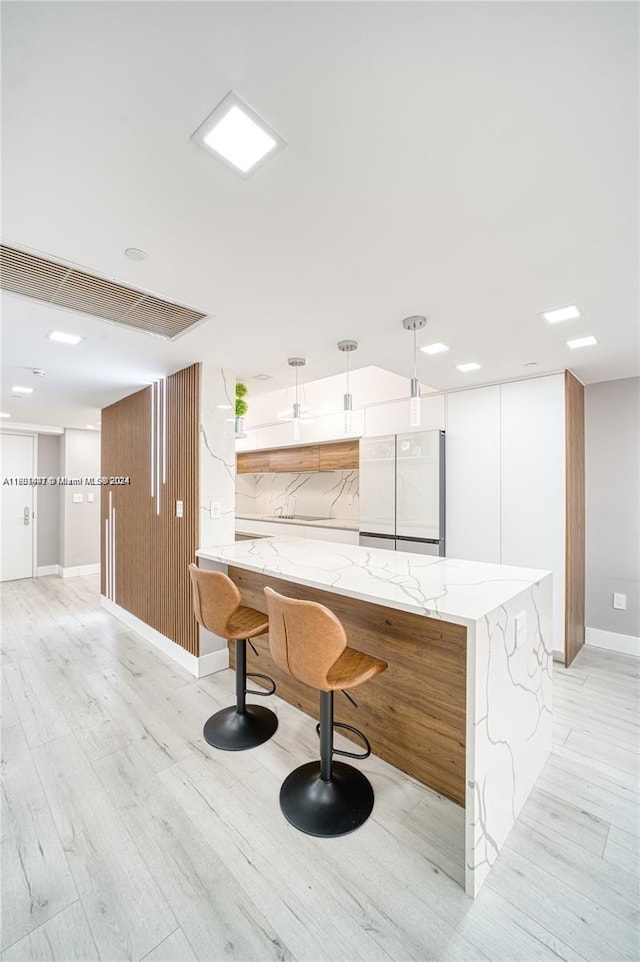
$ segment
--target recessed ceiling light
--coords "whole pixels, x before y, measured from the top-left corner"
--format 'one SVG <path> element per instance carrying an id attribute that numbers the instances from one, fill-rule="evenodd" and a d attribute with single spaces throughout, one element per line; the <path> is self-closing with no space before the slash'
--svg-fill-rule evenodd
<path id="1" fill-rule="evenodd" d="M 595 345 L 598 343 L 596 338 L 593 336 L 588 336 L 584 337 L 566 341 L 566 343 L 569 348 L 572 349 Z"/>
<path id="2" fill-rule="evenodd" d="M 130 260 L 138 262 L 146 260 L 148 256 L 146 252 L 140 249 L 133 247 L 125 249 L 124 253 Z"/>
<path id="3" fill-rule="evenodd" d="M 17 386 L 13 386 L 11 389 L 12 394 L 17 395 L 28 395 L 32 393 L 34 389 L 30 387 Z"/>
<path id="4" fill-rule="evenodd" d="M 576 304 L 565 307 L 541 313 L 539 316 L 546 321 L 551 324 L 578 318 L 582 315 Z"/>
<path id="5" fill-rule="evenodd" d="M 215 406 L 217 407 L 216 408 L 220 410 L 232 410 L 232 405 L 230 404 L 219 404 Z"/>
<path id="6" fill-rule="evenodd" d="M 481 365 L 475 362 L 470 362 L 462 364 L 456 366 L 457 370 L 465 373 L 477 370 L 481 368 Z"/>
<path id="7" fill-rule="evenodd" d="M 191 139 L 199 146 L 213 153 L 236 172 L 246 176 L 256 168 L 260 162 L 287 146 L 285 140 L 251 108 L 232 91 L 220 103 L 193 134 Z"/>
<path id="8" fill-rule="evenodd" d="M 438 342 L 433 344 L 424 346 L 420 348 L 421 351 L 429 355 L 439 354 L 445 352 L 449 350 L 448 346 L 444 344 Z"/>
<path id="9" fill-rule="evenodd" d="M 258 374 L 253 376 L 252 375 L 253 379 L 261 380 L 265 380 L 272 379 L 273 375 L 263 374 Z"/>
<path id="10" fill-rule="evenodd" d="M 8 413 L 0 413 L 0 418 L 10 418 L 11 415 Z"/>
<path id="11" fill-rule="evenodd" d="M 73 335 L 64 332 L 56 331 L 51 331 L 47 336 L 48 339 L 52 341 L 73 345 L 77 344 L 83 339 L 79 336 Z"/>
<path id="12" fill-rule="evenodd" d="M 535 367 L 533 366 L 538 366 L 538 362 L 526 362 L 523 366 L 526 368 Z"/>

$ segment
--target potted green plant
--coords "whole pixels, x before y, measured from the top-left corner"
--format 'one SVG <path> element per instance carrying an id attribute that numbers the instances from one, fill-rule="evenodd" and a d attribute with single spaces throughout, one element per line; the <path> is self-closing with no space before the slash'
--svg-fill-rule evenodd
<path id="1" fill-rule="evenodd" d="M 236 435 L 240 435 L 244 434 L 244 418 L 248 410 L 248 403 L 245 399 L 248 393 L 248 389 L 245 383 L 241 382 L 236 382 L 235 399 L 235 431 Z"/>

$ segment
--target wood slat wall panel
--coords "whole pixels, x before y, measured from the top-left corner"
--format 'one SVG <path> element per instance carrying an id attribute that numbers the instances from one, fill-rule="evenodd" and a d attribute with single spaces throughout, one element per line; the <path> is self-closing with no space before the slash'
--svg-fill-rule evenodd
<path id="1" fill-rule="evenodd" d="M 101 496 L 101 592 L 107 595 L 105 523 L 108 516 L 109 492 L 116 512 L 116 559 L 115 602 L 197 657 L 199 653 L 197 624 L 193 615 L 188 565 L 193 560 L 198 541 L 199 364 L 166 378 L 167 448 L 167 482 L 162 485 L 162 458 L 160 462 L 160 514 L 151 495 L 151 448 L 152 392 L 157 389 L 151 386 L 102 410 L 102 476 L 130 477 L 130 485 L 103 486 Z M 176 499 L 184 502 L 184 518 L 175 518 Z"/>
<path id="2" fill-rule="evenodd" d="M 316 601 L 329 607 L 343 623 L 351 646 L 388 661 L 389 669 L 351 692 L 358 705 L 356 710 L 341 693 L 336 693 L 336 721 L 345 722 L 365 732 L 376 755 L 461 805 L 465 804 L 466 709 L 466 631 L 464 627 L 392 609 L 247 571 L 229 566 L 229 575 L 241 590 L 243 603 L 264 612 L 266 608 L 263 588 L 268 585 L 286 596 Z M 259 652 L 258 660 L 248 648 L 248 670 L 265 673 L 276 680 L 278 695 L 313 717 L 318 718 L 319 693 L 294 679 L 276 666 L 270 655 L 267 635 L 251 640 Z M 230 645 L 230 663 L 234 664 L 234 649 Z"/>
<path id="3" fill-rule="evenodd" d="M 584 644 L 585 632 L 585 442 L 584 419 L 584 386 L 571 372 L 565 371 L 566 466 L 566 549 L 565 652 L 565 666 L 568 667 Z"/>

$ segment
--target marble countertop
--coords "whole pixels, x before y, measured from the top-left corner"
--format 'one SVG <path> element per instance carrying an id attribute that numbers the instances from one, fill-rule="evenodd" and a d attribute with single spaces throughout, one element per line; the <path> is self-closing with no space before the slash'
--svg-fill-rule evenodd
<path id="1" fill-rule="evenodd" d="M 318 527 L 358 531 L 359 529 L 359 522 L 355 519 L 343 519 L 337 518 L 308 520 L 297 518 L 283 518 L 275 516 L 270 516 L 246 513 L 236 514 L 236 522 L 252 522 L 259 521 L 273 523 L 279 523 L 291 525 L 300 525 L 306 527 Z M 236 528 L 246 527 L 244 524 L 240 525 L 236 524 Z"/>
<path id="2" fill-rule="evenodd" d="M 427 556 L 411 553 L 281 536 L 201 548 L 196 553 L 199 558 L 238 567 L 365 601 L 469 626 L 500 607 L 525 590 L 551 576 L 549 571 Z"/>

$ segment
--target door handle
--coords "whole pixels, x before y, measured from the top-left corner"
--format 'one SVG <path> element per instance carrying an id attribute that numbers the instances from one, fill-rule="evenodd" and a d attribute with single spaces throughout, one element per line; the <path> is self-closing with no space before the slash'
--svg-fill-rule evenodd
<path id="1" fill-rule="evenodd" d="M 24 508 L 23 519 L 24 525 L 27 526 L 30 524 L 30 516 L 31 514 L 30 509 L 28 506 Z"/>

